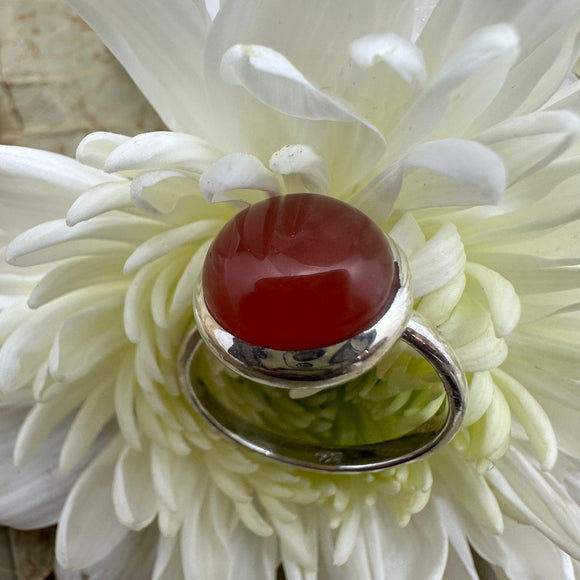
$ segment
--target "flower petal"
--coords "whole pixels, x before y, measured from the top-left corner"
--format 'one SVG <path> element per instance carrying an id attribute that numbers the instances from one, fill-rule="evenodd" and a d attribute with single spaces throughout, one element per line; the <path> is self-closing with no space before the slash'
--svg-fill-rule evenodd
<path id="1" fill-rule="evenodd" d="M 409 257 L 409 263 L 413 276 L 413 292 L 415 299 L 441 288 L 459 275 L 462 271 L 465 264 L 465 253 L 461 239 L 455 227 L 450 223 L 445 223 L 436 234 L 431 237 L 422 248 Z"/>
<path id="2" fill-rule="evenodd" d="M 238 205 L 246 205 L 245 202 L 238 202 L 234 196 L 225 194 L 239 190 L 254 190 L 263 191 L 271 195 L 281 194 L 279 181 L 274 174 L 265 168 L 257 157 L 241 153 L 234 153 L 221 158 L 201 176 L 199 184 L 205 198 L 211 203 L 235 200 Z"/>
<path id="3" fill-rule="evenodd" d="M 492 373 L 495 383 L 502 391 L 513 413 L 523 426 L 531 444 L 536 452 L 541 463 L 542 469 L 549 470 L 553 468 L 557 460 L 558 446 L 555 434 L 547 414 L 539 404 L 526 389 L 515 379 L 500 369 L 495 369 Z"/>
<path id="4" fill-rule="evenodd" d="M 496 94 L 503 83 L 507 71 L 513 62 L 518 51 L 518 37 L 513 28 L 505 24 L 482 28 L 466 39 L 449 58 L 429 88 L 406 113 L 392 133 L 389 145 L 389 161 L 394 160 L 407 153 L 413 145 L 424 140 L 432 134 L 436 139 L 440 132 L 435 130 L 442 123 L 442 132 L 447 124 L 452 124 L 454 135 L 463 135 L 473 120 L 487 105 Z M 452 103 L 452 96 L 460 89 L 466 88 L 466 95 L 456 103 Z M 491 69 L 493 82 L 487 85 L 486 81 Z M 446 129 L 444 135 L 450 132 Z"/>
<path id="5" fill-rule="evenodd" d="M 483 556 L 487 561 L 500 567 L 504 572 L 509 580 L 519 580 L 525 578 L 531 580 L 543 580 L 547 578 L 557 578 L 563 580 L 574 580 L 575 576 L 572 569 L 570 556 L 561 550 L 549 539 L 530 526 L 518 524 L 509 518 L 505 518 L 505 526 L 503 534 L 499 536 L 490 534 L 473 526 L 469 526 L 468 536 L 475 550 Z"/>
<path id="6" fill-rule="evenodd" d="M 156 556 L 156 541 L 159 535 L 155 527 L 151 525 L 146 531 L 139 533 L 128 533 L 106 557 L 95 564 L 78 572 L 65 570 L 57 563 L 55 570 L 58 580 L 108 580 L 112 579 L 119 580 L 132 580 L 150 578 L 151 576 Z M 177 575 L 170 580 L 180 580 Z"/>
<path id="7" fill-rule="evenodd" d="M 80 195 L 69 208 L 66 214 L 66 224 L 71 227 L 79 223 L 113 210 L 123 209 L 131 206 L 130 189 L 130 185 L 128 181 L 117 182 L 100 184 L 89 189 Z"/>
<path id="8" fill-rule="evenodd" d="M 68 0 L 68 2 L 93 29 L 126 69 L 165 122 L 172 130 L 201 135 L 211 135 L 211 117 L 207 105 L 202 68 L 202 54 L 210 21 L 203 1 L 174 0 L 170 8 L 154 0 L 144 0 L 137 5 L 130 0 L 103 0 L 97 3 L 87 0 Z"/>
<path id="9" fill-rule="evenodd" d="M 506 174 L 503 161 L 489 149 L 474 142 L 457 139 L 446 139 L 425 143 L 414 148 L 402 163 L 406 176 L 397 205 L 400 209 L 411 210 L 428 207 L 494 204 L 498 202 L 506 187 Z M 436 174 L 449 179 L 440 179 Z M 424 169 L 431 173 L 415 170 Z"/>
<path id="10" fill-rule="evenodd" d="M 488 472 L 487 478 L 501 501 L 507 503 L 521 521 L 533 526 L 563 550 L 577 559 L 580 555 L 580 508 L 561 484 L 552 474 L 541 471 L 534 460 L 519 449 L 519 445 L 514 442 L 507 453 L 497 463 L 497 468 Z"/>
<path id="11" fill-rule="evenodd" d="M 99 183 L 118 180 L 117 176 L 109 176 L 94 168 L 85 166 L 70 158 L 53 153 L 25 148 L 0 145 L 0 210 L 0 228 L 13 234 L 18 233 L 41 222 L 62 216 L 79 193 Z"/>
<path id="12" fill-rule="evenodd" d="M 406 83 L 414 87 L 422 88 L 426 81 L 426 75 L 425 64 L 421 50 L 414 44 L 405 39 L 391 33 L 366 36 L 355 40 L 350 44 L 350 54 L 355 63 L 362 68 L 369 68 L 380 62 L 385 62 L 403 78 Z"/>
<path id="13" fill-rule="evenodd" d="M 112 283 L 118 281 L 126 256 L 122 254 L 111 254 L 92 256 L 68 260 L 63 264 L 52 269 L 42 278 L 29 295 L 28 302 L 29 307 L 35 309 L 64 295 L 91 286 Z"/>
<path id="14" fill-rule="evenodd" d="M 252 120 L 252 129 L 239 128 L 240 142 L 236 147 L 241 151 L 250 149 L 266 159 L 276 150 L 290 143 L 303 143 L 315 148 L 328 162 L 336 176 L 336 182 L 344 190 L 366 174 L 378 160 L 385 149 L 385 141 L 381 134 L 365 120 L 316 87 L 282 54 L 268 47 L 256 45 L 235 45 L 224 54 L 221 69 L 223 74 L 232 87 L 229 92 L 235 93 L 236 107 L 241 108 L 238 123 L 246 123 Z M 246 141 L 262 137 L 259 142 L 249 145 Z M 275 132 L 270 131 L 273 125 L 280 129 Z M 338 151 L 337 142 L 342 144 Z"/>
<path id="15" fill-rule="evenodd" d="M 469 277 L 474 280 L 477 285 L 483 292 L 487 303 L 497 336 L 501 338 L 511 333 L 519 322 L 521 309 L 519 298 L 511 283 L 496 272 L 478 264 L 469 261 L 466 265 L 465 270 Z"/>
<path id="16" fill-rule="evenodd" d="M 134 216 L 125 216 L 121 217 L 109 217 L 98 220 L 92 220 L 78 224 L 73 228 L 67 226 L 64 220 L 48 221 L 28 230 L 15 238 L 7 248 L 6 259 L 10 264 L 25 266 L 48 262 L 53 262 L 66 257 L 77 257 L 81 255 L 93 255 L 132 250 L 137 243 L 167 229 L 163 224 Z M 97 245 L 94 240 L 100 240 Z"/>
<path id="17" fill-rule="evenodd" d="M 495 125 L 482 133 L 477 137 L 478 141 L 490 148 L 505 160 L 510 183 L 522 180 L 529 175 L 533 175 L 558 157 L 572 145 L 580 132 L 580 116 L 568 111 L 543 111 L 520 117 L 509 119 Z"/>
<path id="18" fill-rule="evenodd" d="M 116 514 L 122 524 L 134 530 L 138 531 L 148 526 L 153 520 L 157 513 L 157 504 L 155 492 L 151 483 L 151 469 L 148 452 L 136 452 L 127 446 L 121 453 L 117 462 L 113 486 L 113 498 Z"/>
<path id="19" fill-rule="evenodd" d="M 94 390 L 88 396 L 77 413 L 63 443 L 59 459 L 59 468 L 62 474 L 67 474 L 83 458 L 91 445 L 112 417 L 114 412 L 113 395 L 111 386 L 112 376 L 104 381 Z"/>
<path id="20" fill-rule="evenodd" d="M 207 219 L 198 221 L 176 228 L 174 228 L 155 236 L 150 236 L 145 242 L 138 246 L 125 262 L 124 273 L 129 274 L 158 259 L 163 257 L 171 251 L 185 244 L 198 243 L 214 235 L 224 223 L 220 220 L 215 220 Z"/>
<path id="21" fill-rule="evenodd" d="M 77 160 L 82 163 L 98 169 L 103 169 L 108 156 L 120 145 L 130 139 L 130 137 L 123 135 L 107 132 L 93 132 L 82 139 L 77 148 L 76 155 Z"/>
<path id="22" fill-rule="evenodd" d="M 68 497 L 62 512 L 57 532 L 56 553 L 59 564 L 67 569 L 76 569 L 85 568 L 94 564 L 108 556 L 128 534 L 128 529 L 119 523 L 114 510 L 111 486 L 114 474 L 115 462 L 120 450 L 120 440 L 117 439 L 105 449 L 97 459 L 88 467 L 77 481 Z"/>
<path id="23" fill-rule="evenodd" d="M 223 154 L 220 151 L 203 139 L 187 134 L 163 131 L 140 134 L 122 143 L 110 153 L 105 164 L 105 170 L 109 173 L 142 169 L 182 170 L 194 173 L 202 173 Z"/>
<path id="24" fill-rule="evenodd" d="M 0 410 L 2 436 L 0 440 L 0 518 L 1 524 L 23 529 L 43 528 L 56 523 L 59 518 L 62 507 L 71 488 L 80 474 L 76 470 L 66 477 L 61 477 L 56 468 L 59 451 L 67 430 L 67 424 L 60 429 L 51 432 L 44 441 L 41 454 L 25 465 L 17 468 L 12 464 L 12 454 L 18 431 L 28 409 L 2 406 Z"/>
<path id="25" fill-rule="evenodd" d="M 485 527 L 495 533 L 501 533 L 504 525 L 502 511 L 494 494 L 485 480 L 478 472 L 473 464 L 465 461 L 454 450 L 447 448 L 438 453 L 437 460 L 432 462 L 432 467 L 449 491 L 462 507 L 475 518 L 478 524 Z"/>
<path id="26" fill-rule="evenodd" d="M 328 194 L 330 189 L 330 177 L 328 169 L 323 159 L 309 146 L 297 145 L 289 145 L 274 153 L 270 159 L 269 166 L 272 171 L 284 176 L 296 176 L 301 178 L 302 188 L 295 191 L 287 191 L 287 193 L 295 192 L 298 193 L 304 191 L 304 187 L 311 192 L 323 194 Z"/>

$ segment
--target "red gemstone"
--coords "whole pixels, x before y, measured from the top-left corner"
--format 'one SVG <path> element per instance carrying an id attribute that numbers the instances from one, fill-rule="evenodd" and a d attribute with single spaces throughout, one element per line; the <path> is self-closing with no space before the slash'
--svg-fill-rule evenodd
<path id="1" fill-rule="evenodd" d="M 332 345 L 352 337 L 371 326 L 384 314 L 391 304 L 397 285 L 392 251 L 383 232 L 369 217 L 352 206 L 330 197 L 316 194 L 293 194 L 268 199 L 251 206 L 238 214 L 221 230 L 210 248 L 203 270 L 203 289 L 208 310 L 217 322 L 231 334 L 253 345 L 280 350 L 305 350 Z"/>

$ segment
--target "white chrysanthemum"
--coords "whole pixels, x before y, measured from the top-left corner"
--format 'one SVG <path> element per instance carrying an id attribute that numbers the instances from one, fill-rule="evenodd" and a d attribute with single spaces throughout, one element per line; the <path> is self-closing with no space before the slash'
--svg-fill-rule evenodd
<path id="1" fill-rule="evenodd" d="M 111 133 L 92 133 L 80 144 L 76 160 L 29 149 L 0 147 L 0 241 L 6 246 L 0 281 L 5 306 L 0 315 L 1 462 L 0 517 L 8 525 L 30 529 L 58 522 L 57 555 L 62 568 L 86 569 L 90 578 L 189 580 L 273 580 L 281 563 L 289 580 L 477 579 L 470 546 L 510 579 L 574 578 L 580 556 L 580 451 L 576 435 L 580 411 L 580 203 L 580 84 L 559 91 L 577 57 L 580 5 L 574 0 L 476 0 L 442 0 L 416 40 L 413 35 L 413 3 L 407 0 L 228 0 L 212 22 L 201 0 L 69 0 L 119 58 L 172 130 L 129 138 Z M 370 475 L 327 475 L 293 469 L 255 456 L 217 437 L 191 410 L 180 393 L 176 370 L 177 352 L 193 320 L 192 295 L 208 243 L 243 201 L 299 190 L 335 195 L 367 211 L 400 244 L 410 258 L 417 310 L 433 322 L 453 345 L 469 377 L 470 398 L 466 424 L 453 443 L 427 460 Z M 399 346 L 375 370 L 340 388 L 297 400 L 235 378 L 207 355 L 195 367 L 241 411 L 257 421 L 313 439 L 369 440 L 402 434 L 432 416 L 441 405 L 441 387 L 427 364 Z"/>

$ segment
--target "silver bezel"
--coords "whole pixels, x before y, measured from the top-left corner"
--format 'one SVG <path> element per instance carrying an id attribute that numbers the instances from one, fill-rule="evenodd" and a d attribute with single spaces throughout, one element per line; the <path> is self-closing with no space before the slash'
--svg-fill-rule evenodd
<path id="1" fill-rule="evenodd" d="M 194 301 L 194 310 L 197 327 L 204 342 L 215 355 L 229 368 L 236 373 L 254 381 L 274 387 L 292 389 L 308 389 L 333 386 L 350 380 L 362 374 L 377 364 L 379 360 L 399 339 L 407 326 L 412 313 L 413 301 L 409 268 L 405 255 L 389 237 L 389 242 L 392 250 L 398 283 L 391 305 L 378 321 L 355 336 L 337 344 L 308 350 L 282 351 L 250 344 L 234 336 L 223 328 L 211 315 L 206 305 L 201 281 L 198 286 Z"/>

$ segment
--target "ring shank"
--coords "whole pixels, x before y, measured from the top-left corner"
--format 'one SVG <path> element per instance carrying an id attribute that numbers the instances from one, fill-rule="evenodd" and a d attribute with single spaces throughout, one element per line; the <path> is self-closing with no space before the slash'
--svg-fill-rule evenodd
<path id="1" fill-rule="evenodd" d="M 192 378 L 191 368 L 194 356 L 203 342 L 198 331 L 194 330 L 185 344 L 180 359 L 181 382 L 186 396 L 200 414 L 222 434 L 245 447 L 262 455 L 297 467 L 326 472 L 354 473 L 376 471 L 423 458 L 448 442 L 458 431 L 466 410 L 467 390 L 466 380 L 459 364 L 451 349 L 440 335 L 418 314 L 414 313 L 402 335 L 401 339 L 413 348 L 432 365 L 443 383 L 447 401 L 447 415 L 440 425 L 433 425 L 428 421 L 415 431 L 394 440 L 351 446 L 326 446 L 305 442 L 262 429 L 233 413 L 216 398 L 206 383 L 199 377 Z"/>

